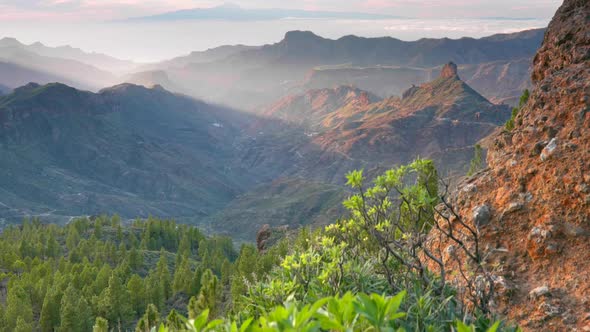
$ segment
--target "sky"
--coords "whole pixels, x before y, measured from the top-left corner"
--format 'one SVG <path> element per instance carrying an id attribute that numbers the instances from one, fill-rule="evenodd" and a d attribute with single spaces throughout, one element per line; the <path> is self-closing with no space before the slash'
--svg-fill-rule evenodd
<path id="1" fill-rule="evenodd" d="M 403 18 L 364 20 L 328 19 L 289 19 L 258 21 L 198 21 L 144 22 L 125 21 L 124 19 L 159 14 L 182 9 L 203 8 L 223 5 L 227 1 L 217 0 L 0 0 L 0 38 L 13 37 L 24 43 L 41 42 L 48 46 L 70 45 L 91 52 L 96 52 L 141 62 L 154 62 L 218 46 L 233 44 L 262 45 L 280 41 L 288 30 L 309 30 L 323 37 L 335 39 L 347 35 L 355 35 L 365 37 L 393 37 L 405 40 L 416 40 L 422 38 L 451 38 L 472 37 L 477 38 L 498 33 L 508 33 L 546 26 L 560 4 L 559 0 L 285 0 L 232 0 L 232 3 L 246 9 L 267 8 L 301 9 L 313 11 L 337 11 L 384 14 Z"/>
<path id="2" fill-rule="evenodd" d="M 493 17 L 532 18 L 550 18 L 562 1 L 555 0 L 369 0 L 234 0 L 233 3 L 245 8 L 281 8 L 332 11 L 342 11 L 385 14 L 408 17 L 423 18 L 470 18 Z M 182 9 L 211 7 L 221 5 L 228 1 L 218 0 L 0 0 L 0 19 L 7 20 L 25 20 L 94 21 L 120 19 L 139 16 L 150 15 Z"/>

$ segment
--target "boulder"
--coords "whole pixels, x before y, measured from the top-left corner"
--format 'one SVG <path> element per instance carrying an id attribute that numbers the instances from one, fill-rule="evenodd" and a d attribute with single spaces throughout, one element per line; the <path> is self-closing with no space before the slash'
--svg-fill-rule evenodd
<path id="1" fill-rule="evenodd" d="M 491 217 L 491 210 L 488 205 L 484 204 L 473 209 L 473 219 L 474 223 L 477 227 L 481 227 L 486 225 L 490 223 Z"/>
<path id="2" fill-rule="evenodd" d="M 533 300 L 535 300 L 541 297 L 550 295 L 550 291 L 548 286 L 546 285 L 542 285 L 544 286 L 540 286 L 534 289 L 529 292 L 529 298 Z"/>
<path id="3" fill-rule="evenodd" d="M 543 149 L 540 157 L 542 161 L 546 161 L 547 160 L 556 152 L 557 148 L 558 139 L 554 137 L 550 141 Z"/>

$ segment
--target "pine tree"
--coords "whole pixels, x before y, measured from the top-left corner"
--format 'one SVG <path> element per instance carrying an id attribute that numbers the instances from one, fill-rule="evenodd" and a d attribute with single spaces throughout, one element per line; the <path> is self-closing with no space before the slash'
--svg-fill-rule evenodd
<path id="1" fill-rule="evenodd" d="M 240 254 L 235 264 L 235 269 L 233 278 L 231 278 L 231 295 L 233 300 L 237 302 L 246 291 L 246 285 L 245 280 L 249 281 L 253 281 L 256 270 L 257 262 L 257 249 L 252 245 L 243 245 L 240 250 Z M 301 232 L 307 232 L 304 227 Z"/>
<path id="2" fill-rule="evenodd" d="M 227 258 L 225 259 L 224 259 L 222 264 L 221 267 L 221 283 L 224 287 L 229 285 L 232 273 L 232 265 Z"/>
<path id="3" fill-rule="evenodd" d="M 69 226 L 68 233 L 66 240 L 66 246 L 71 252 L 77 246 L 79 241 L 80 241 L 80 236 L 76 228 L 76 227 Z"/>
<path id="4" fill-rule="evenodd" d="M 95 321 L 95 323 L 92 329 L 93 332 L 108 332 L 108 321 L 105 319 L 101 317 L 97 317 Z"/>
<path id="5" fill-rule="evenodd" d="M 188 258 L 182 257 L 180 262 L 177 266 L 174 275 L 173 290 L 174 294 L 181 292 L 188 294 L 190 294 L 191 289 L 192 277 L 192 272 L 189 266 Z"/>
<path id="6" fill-rule="evenodd" d="M 189 303 L 189 316 L 192 319 L 196 318 L 200 313 L 209 308 L 209 317 L 215 318 L 218 315 L 221 289 L 220 289 L 217 278 L 209 268 L 203 274 L 201 282 L 201 290 L 198 297 L 192 297 Z"/>
<path id="7" fill-rule="evenodd" d="M 40 319 L 40 325 L 41 331 L 46 332 L 52 332 L 59 326 L 60 322 L 60 314 L 62 294 L 60 290 L 57 289 L 57 287 L 51 287 L 47 292 L 43 302 Z"/>
<path id="8" fill-rule="evenodd" d="M 470 167 L 467 174 L 469 177 L 482 169 L 483 161 L 483 152 L 481 146 L 477 143 L 474 147 L 474 156 L 470 163 Z"/>
<path id="9" fill-rule="evenodd" d="M 189 303 L 187 307 L 189 319 L 196 319 L 199 315 L 201 313 L 201 309 L 199 307 L 197 298 L 199 297 L 197 296 L 192 296 L 189 301 Z"/>
<path id="10" fill-rule="evenodd" d="M 31 332 L 33 331 L 33 327 L 31 323 L 29 323 L 22 317 L 19 316 L 16 322 L 16 325 L 13 331 L 14 332 Z"/>
<path id="11" fill-rule="evenodd" d="M 51 232 L 47 241 L 46 249 L 45 252 L 45 256 L 48 257 L 54 258 L 59 256 L 61 247 L 60 249 L 59 243 L 56 241 L 55 234 Z"/>
<path id="12" fill-rule="evenodd" d="M 183 233 L 178 247 L 177 254 L 178 254 L 184 257 L 190 257 L 191 253 L 190 239 L 189 238 L 188 233 Z"/>
<path id="13" fill-rule="evenodd" d="M 98 309 L 101 316 L 106 318 L 112 326 L 116 325 L 120 322 L 126 321 L 132 315 L 132 310 L 129 301 L 129 296 L 126 287 L 124 287 L 117 275 L 113 272 L 110 278 L 108 286 L 101 294 L 98 303 Z"/>
<path id="14" fill-rule="evenodd" d="M 136 270 L 142 267 L 144 263 L 143 260 L 143 255 L 139 252 L 135 246 L 132 246 L 130 250 L 128 252 L 128 259 L 131 269 Z"/>
<path id="15" fill-rule="evenodd" d="M 79 313 L 78 314 L 80 323 L 81 331 L 89 331 L 93 329 L 93 314 L 92 309 L 90 305 L 86 299 L 81 296 L 78 305 L 78 309 Z"/>
<path id="16" fill-rule="evenodd" d="M 100 294 L 108 285 L 109 280 L 112 273 L 111 267 L 107 264 L 104 264 L 98 273 L 95 280 L 93 284 L 94 293 L 96 294 Z"/>
<path id="17" fill-rule="evenodd" d="M 188 294 L 189 296 L 198 295 L 200 291 L 201 287 L 201 280 L 204 272 L 204 268 L 203 267 L 199 265 L 196 269 L 193 275 L 193 277 L 191 281 L 190 291 Z"/>
<path id="18" fill-rule="evenodd" d="M 172 293 L 172 288 L 171 279 L 166 252 L 163 248 L 160 251 L 160 257 L 156 268 L 160 284 L 163 290 L 163 295 L 165 300 L 171 297 Z"/>
<path id="19" fill-rule="evenodd" d="M 101 239 L 103 235 L 102 228 L 102 222 L 100 219 L 96 219 L 94 225 L 94 234 L 97 239 Z"/>
<path id="20" fill-rule="evenodd" d="M 209 248 L 207 240 L 204 239 L 199 242 L 198 247 L 198 254 L 201 261 L 201 264 L 206 268 L 210 268 L 211 266 L 211 260 Z"/>
<path id="21" fill-rule="evenodd" d="M 159 313 L 157 309 L 153 304 L 149 304 L 146 309 L 145 313 L 139 321 L 136 327 L 136 332 L 150 332 L 151 328 L 160 325 L 160 317 Z"/>
<path id="22" fill-rule="evenodd" d="M 131 306 L 134 311 L 136 315 L 140 315 L 144 309 L 146 305 L 145 295 L 144 288 L 144 283 L 142 279 L 135 273 L 129 280 L 127 284 L 127 288 L 129 292 Z"/>
<path id="23" fill-rule="evenodd" d="M 7 329 L 6 325 L 5 316 L 5 309 L 3 305 L 1 303 L 0 306 L 0 330 L 5 330 Z"/>
<path id="24" fill-rule="evenodd" d="M 61 300 L 60 319 L 59 331 L 63 332 L 74 331 L 82 331 L 82 325 L 79 308 L 80 299 L 80 295 L 71 284 L 66 290 Z"/>
<path id="25" fill-rule="evenodd" d="M 14 330 L 17 324 L 17 320 L 21 317 L 25 325 L 33 321 L 33 314 L 30 296 L 21 286 L 17 284 L 10 287 L 9 286 L 6 304 L 5 319 L 8 329 L 9 330 Z"/>
<path id="26" fill-rule="evenodd" d="M 159 308 L 163 308 L 164 302 L 163 288 L 159 281 L 159 279 L 156 270 L 152 270 L 149 274 L 144 281 L 146 301 L 154 305 Z"/>
<path id="27" fill-rule="evenodd" d="M 185 325 L 180 316 L 173 308 L 166 319 L 166 324 L 169 329 L 173 331 L 180 331 L 184 329 L 185 329 Z"/>

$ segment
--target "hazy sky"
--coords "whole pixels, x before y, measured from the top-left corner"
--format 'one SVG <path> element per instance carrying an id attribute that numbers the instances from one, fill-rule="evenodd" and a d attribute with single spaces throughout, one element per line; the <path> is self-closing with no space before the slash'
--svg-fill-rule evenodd
<path id="1" fill-rule="evenodd" d="M 389 36 L 405 40 L 414 40 L 425 37 L 440 38 L 480 37 L 498 33 L 507 33 L 534 28 L 545 27 L 562 1 L 556 0 L 236 0 L 231 2 L 245 8 L 279 8 L 388 14 L 394 16 L 413 17 L 409 19 L 361 20 L 329 19 L 292 19 L 257 21 L 184 21 L 162 22 L 131 22 L 119 23 L 112 20 L 157 14 L 182 9 L 224 5 L 224 0 L 0 0 L 0 37 L 13 37 L 25 43 L 42 42 L 48 46 L 71 45 L 87 51 L 93 51 L 139 61 L 155 61 L 217 46 L 229 44 L 261 45 L 280 41 L 286 32 L 292 30 L 310 30 L 323 37 L 336 38 L 351 34 L 367 37 Z"/>
<path id="2" fill-rule="evenodd" d="M 422 18 L 448 18 L 507 17 L 550 18 L 562 1 L 556 0 L 287 0 L 236 0 L 231 2 L 246 8 L 291 8 L 311 10 L 346 11 L 389 14 L 399 16 L 406 16 Z M 182 9 L 201 7 L 210 7 L 220 5 L 228 1 L 218 0 L 0 0 L 0 20 L 73 20 L 106 20 L 147 15 Z"/>

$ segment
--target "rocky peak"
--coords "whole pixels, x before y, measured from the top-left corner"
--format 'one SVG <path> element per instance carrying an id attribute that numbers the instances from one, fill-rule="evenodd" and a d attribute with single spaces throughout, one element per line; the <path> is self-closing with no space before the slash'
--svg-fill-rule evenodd
<path id="1" fill-rule="evenodd" d="M 310 31 L 305 31 L 295 30 L 293 31 L 288 31 L 285 35 L 283 42 L 290 44 L 297 44 L 313 42 L 324 39 Z"/>
<path id="2" fill-rule="evenodd" d="M 457 66 L 454 62 L 449 62 L 443 66 L 440 76 L 442 78 L 454 78 L 454 77 L 458 78 L 458 73 Z"/>
<path id="3" fill-rule="evenodd" d="M 500 132 L 491 137 L 487 160 L 490 168 L 465 181 L 456 192 L 457 210 L 464 216 L 471 216 L 474 209 L 484 205 L 489 206 L 490 216 L 489 223 L 481 227 L 482 237 L 491 250 L 489 264 L 501 264 L 501 270 L 511 272 L 498 274 L 511 288 L 511 296 L 500 296 L 497 309 L 516 321 L 527 330 L 541 329 L 551 331 L 590 330 L 590 321 L 586 318 L 590 310 L 590 278 L 590 260 L 587 254 L 590 250 L 590 6 L 589 0 L 566 0 L 556 13 L 549 26 L 542 45 L 535 57 L 532 77 L 534 86 L 527 103 L 519 112 L 514 130 Z M 546 289 L 551 296 L 529 296 L 539 288 Z"/>

